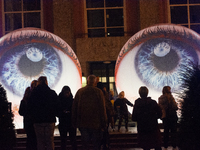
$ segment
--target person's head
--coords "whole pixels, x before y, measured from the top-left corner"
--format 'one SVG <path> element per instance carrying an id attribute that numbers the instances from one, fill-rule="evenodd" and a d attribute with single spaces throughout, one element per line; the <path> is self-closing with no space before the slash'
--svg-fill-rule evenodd
<path id="1" fill-rule="evenodd" d="M 114 96 L 114 91 L 112 90 L 110 90 L 110 95 L 113 96 Z"/>
<path id="2" fill-rule="evenodd" d="M 139 89 L 139 94 L 141 98 L 146 98 L 148 95 L 148 88 L 145 86 L 141 86 Z"/>
<path id="3" fill-rule="evenodd" d="M 124 91 L 122 91 L 120 92 L 118 97 L 120 98 L 124 98 L 125 94 Z"/>
<path id="4" fill-rule="evenodd" d="M 38 85 L 44 84 L 48 85 L 47 78 L 46 76 L 40 76 L 38 79 Z"/>
<path id="5" fill-rule="evenodd" d="M 96 76 L 96 81 L 98 84 L 99 80 L 99 76 Z"/>
<path id="6" fill-rule="evenodd" d="M 94 75 L 89 75 L 87 79 L 87 84 L 92 86 L 96 86 L 96 76 Z"/>
<path id="7" fill-rule="evenodd" d="M 37 80 L 33 80 L 31 83 L 31 87 L 30 87 L 32 91 L 37 85 L 38 80 L 37 82 Z"/>
<path id="8" fill-rule="evenodd" d="M 106 87 L 104 85 L 103 90 L 106 91 L 107 91 Z"/>
<path id="9" fill-rule="evenodd" d="M 61 94 L 62 92 L 63 96 L 67 97 L 71 97 L 69 96 L 72 95 L 71 90 L 69 86 L 64 86 L 62 89 Z"/>
<path id="10" fill-rule="evenodd" d="M 171 87 L 169 86 L 164 86 L 162 91 L 163 95 L 166 94 L 170 94 L 171 92 Z"/>

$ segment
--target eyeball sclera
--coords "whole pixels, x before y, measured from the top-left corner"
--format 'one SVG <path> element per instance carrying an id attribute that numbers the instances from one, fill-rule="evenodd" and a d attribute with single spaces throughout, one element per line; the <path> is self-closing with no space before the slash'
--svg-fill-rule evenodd
<path id="1" fill-rule="evenodd" d="M 15 116 L 14 121 L 16 128 L 23 128 L 23 121 L 21 116 L 19 116 L 18 112 L 20 101 L 22 100 L 25 89 L 29 86 L 32 80 L 36 79 L 40 76 L 47 76 L 48 84 L 58 95 L 61 91 L 62 87 L 66 85 L 70 87 L 73 95 L 75 95 L 76 91 L 81 87 L 82 73 L 80 65 L 76 55 L 68 44 L 63 40 L 59 37 L 47 31 L 35 28 L 24 28 L 13 31 L 0 38 L 0 73 L 1 71 L 0 79 L 1 83 L 5 89 L 7 94 L 7 98 L 9 102 L 12 102 L 12 110 Z"/>
<path id="2" fill-rule="evenodd" d="M 192 30 L 182 26 L 171 24 L 161 24 L 153 26 L 143 29 L 131 37 L 125 44 L 120 52 L 116 62 L 115 73 L 115 78 L 116 86 L 118 93 L 125 90 L 125 97 L 133 103 L 139 96 L 140 98 L 138 91 L 141 86 L 146 86 L 149 90 L 148 96 L 157 101 L 159 96 L 162 95 L 162 88 L 167 85 L 170 86 L 175 97 L 178 92 L 180 92 L 180 86 L 183 84 L 180 80 L 182 72 L 186 71 L 185 66 L 191 67 L 191 61 L 195 64 L 199 64 L 200 50 L 200 35 Z M 132 108 L 128 107 L 129 112 L 132 113 Z"/>

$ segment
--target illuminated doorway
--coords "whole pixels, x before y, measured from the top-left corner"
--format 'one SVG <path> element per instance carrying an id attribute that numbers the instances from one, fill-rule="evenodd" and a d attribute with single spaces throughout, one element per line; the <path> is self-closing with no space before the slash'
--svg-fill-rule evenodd
<path id="1" fill-rule="evenodd" d="M 90 74 L 95 74 L 93 75 L 99 76 L 100 83 L 101 81 L 108 92 L 111 90 L 115 91 L 114 92 L 115 97 L 117 94 L 115 83 L 115 79 L 114 75 L 115 69 L 115 63 L 117 62 L 113 61 L 100 61 L 96 62 L 89 62 L 90 68 Z"/>

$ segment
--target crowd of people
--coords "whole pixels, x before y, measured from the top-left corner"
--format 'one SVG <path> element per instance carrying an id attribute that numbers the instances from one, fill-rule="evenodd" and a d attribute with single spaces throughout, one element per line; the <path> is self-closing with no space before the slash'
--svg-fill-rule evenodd
<path id="1" fill-rule="evenodd" d="M 161 150 L 162 142 L 160 130 L 158 124 L 158 118 L 162 119 L 164 128 L 164 148 L 167 150 L 169 138 L 169 133 L 171 132 L 172 145 L 175 150 L 176 146 L 176 138 L 177 122 L 178 118 L 176 112 L 178 108 L 174 98 L 171 93 L 171 89 L 168 85 L 163 88 L 162 95 L 158 98 L 158 103 L 150 97 L 148 97 L 148 88 L 144 86 L 140 87 L 139 92 L 140 97 L 132 104 L 127 98 L 126 100 L 124 91 L 120 92 L 117 98 L 114 98 L 114 93 L 112 92 L 108 93 L 103 85 L 95 75 L 89 75 L 87 79 L 87 85 L 79 89 L 73 97 L 69 86 L 64 86 L 58 95 L 48 85 L 47 76 L 42 76 L 37 79 L 39 80 L 33 80 L 30 86 L 26 88 L 25 92 L 20 104 L 19 113 L 24 119 L 24 128 L 27 135 L 26 150 L 54 150 L 54 131 L 57 116 L 59 121 L 58 127 L 61 141 L 61 150 L 66 150 L 67 138 L 68 133 L 73 150 L 77 150 L 76 133 L 78 128 L 81 134 L 82 148 L 85 150 L 90 149 L 90 143 L 93 143 L 93 150 L 99 150 L 101 149 L 106 150 L 110 149 L 108 127 L 110 126 L 114 132 L 115 130 L 115 124 L 118 119 L 118 132 L 120 132 L 122 121 L 125 120 L 125 126 L 127 132 L 128 130 L 128 123 L 129 115 L 127 105 L 133 107 L 132 118 L 133 121 L 137 122 L 138 140 L 138 146 L 146 150 L 150 150 L 151 148 L 155 148 L 155 150 Z"/>

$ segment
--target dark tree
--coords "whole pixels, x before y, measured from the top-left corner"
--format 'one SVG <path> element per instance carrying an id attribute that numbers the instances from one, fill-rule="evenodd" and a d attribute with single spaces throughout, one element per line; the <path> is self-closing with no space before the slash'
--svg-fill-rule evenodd
<path id="1" fill-rule="evenodd" d="M 196 150 L 200 149 L 200 71 L 199 66 L 195 65 L 193 65 L 193 68 L 187 68 L 187 72 L 185 72 L 182 74 L 184 83 L 181 89 L 181 91 L 180 98 L 184 100 L 180 103 L 182 104 L 181 111 L 182 114 L 180 119 L 179 136 L 179 146 L 181 150 Z"/>
<path id="2" fill-rule="evenodd" d="M 5 89 L 3 88 L 1 84 L 0 85 L 0 149 L 3 150 L 12 150 L 14 145 L 15 145 L 16 138 L 15 133 L 15 128 L 13 122 L 13 114 L 11 110 L 11 103 L 8 102 Z"/>

